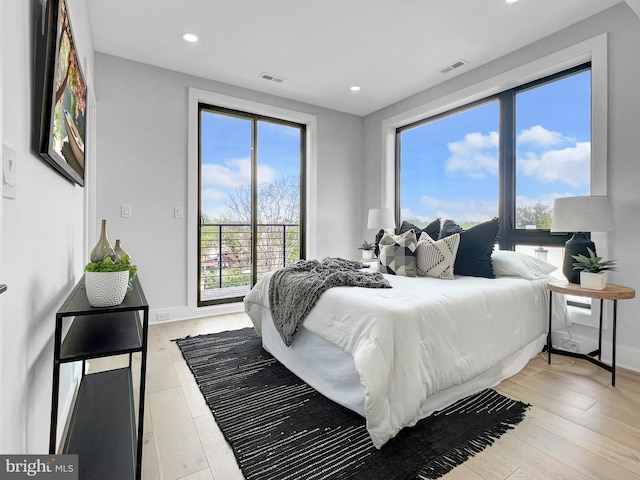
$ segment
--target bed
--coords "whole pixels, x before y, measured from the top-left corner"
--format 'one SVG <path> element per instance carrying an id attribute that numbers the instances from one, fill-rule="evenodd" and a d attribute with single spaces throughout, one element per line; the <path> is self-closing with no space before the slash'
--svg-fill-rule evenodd
<path id="1" fill-rule="evenodd" d="M 514 252 L 496 255 L 496 279 L 457 275 L 451 280 L 427 277 L 412 277 L 384 274 L 393 288 L 375 289 L 355 287 L 334 287 L 323 293 L 300 327 L 290 347 L 286 346 L 273 324 L 268 295 L 271 273 L 264 276 L 244 299 L 245 308 L 266 350 L 293 372 L 325 396 L 364 416 L 373 443 L 378 449 L 403 428 L 463 397 L 495 385 L 521 370 L 545 346 L 548 321 L 547 272 L 522 268 L 522 257 Z M 554 302 L 553 322 L 556 329 L 566 326 L 566 302 Z"/>

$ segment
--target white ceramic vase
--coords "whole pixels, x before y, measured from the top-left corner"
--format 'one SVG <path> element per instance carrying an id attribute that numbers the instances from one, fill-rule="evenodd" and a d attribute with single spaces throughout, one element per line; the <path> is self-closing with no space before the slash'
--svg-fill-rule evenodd
<path id="1" fill-rule="evenodd" d="M 374 254 L 373 250 L 362 250 L 362 258 L 365 259 L 373 259 Z"/>
<path id="2" fill-rule="evenodd" d="M 582 288 L 594 290 L 605 290 L 607 283 L 607 271 L 596 273 L 581 271 L 580 274 L 580 285 Z"/>
<path id="3" fill-rule="evenodd" d="M 85 272 L 85 289 L 90 305 L 96 307 L 106 307 L 119 305 L 123 301 L 128 289 L 129 281 L 129 270 L 115 272 Z"/>

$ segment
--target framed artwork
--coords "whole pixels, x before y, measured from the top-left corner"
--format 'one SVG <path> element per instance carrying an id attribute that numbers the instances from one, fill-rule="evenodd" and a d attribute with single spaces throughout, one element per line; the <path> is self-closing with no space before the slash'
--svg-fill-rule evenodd
<path id="1" fill-rule="evenodd" d="M 43 35 L 38 46 L 41 65 L 36 67 L 36 77 L 40 77 L 41 81 L 37 82 L 36 98 L 42 98 L 38 140 L 39 154 L 64 176 L 82 186 L 84 185 L 85 160 L 86 114 L 87 87 L 78 56 L 67 7 L 66 0 L 47 0 L 43 10 L 42 27 Z"/>

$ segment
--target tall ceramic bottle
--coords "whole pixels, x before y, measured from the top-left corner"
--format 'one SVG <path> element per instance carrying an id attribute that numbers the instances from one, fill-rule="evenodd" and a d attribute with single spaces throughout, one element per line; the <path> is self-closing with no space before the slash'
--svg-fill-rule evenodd
<path id="1" fill-rule="evenodd" d="M 113 259 L 115 255 L 113 248 L 110 243 L 107 237 L 106 228 L 106 219 L 102 219 L 102 223 L 100 239 L 92 251 L 90 257 L 91 262 L 98 262 L 104 260 L 108 255 Z"/>

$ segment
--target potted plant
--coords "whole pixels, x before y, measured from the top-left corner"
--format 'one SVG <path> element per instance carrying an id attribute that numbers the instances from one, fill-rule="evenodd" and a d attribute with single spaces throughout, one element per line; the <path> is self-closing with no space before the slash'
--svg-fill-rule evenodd
<path id="1" fill-rule="evenodd" d="M 123 300 L 128 290 L 131 290 L 131 282 L 137 271 L 137 266 L 131 265 L 129 255 L 125 254 L 120 260 L 115 261 L 109 256 L 101 261 L 88 263 L 85 267 L 85 289 L 90 305 L 96 307 L 105 307 L 119 305 Z"/>
<path id="2" fill-rule="evenodd" d="M 615 260 L 603 261 L 602 257 L 598 257 L 590 248 L 587 248 L 589 255 L 588 257 L 581 254 L 571 256 L 577 262 L 573 263 L 574 270 L 580 270 L 580 287 L 595 290 L 605 290 L 607 283 L 607 271 L 612 270 L 616 270 L 615 264 Z"/>
<path id="3" fill-rule="evenodd" d="M 362 251 L 362 257 L 365 259 L 372 259 L 374 255 L 373 252 L 375 248 L 375 244 L 364 240 L 360 246 L 357 248 Z"/>

